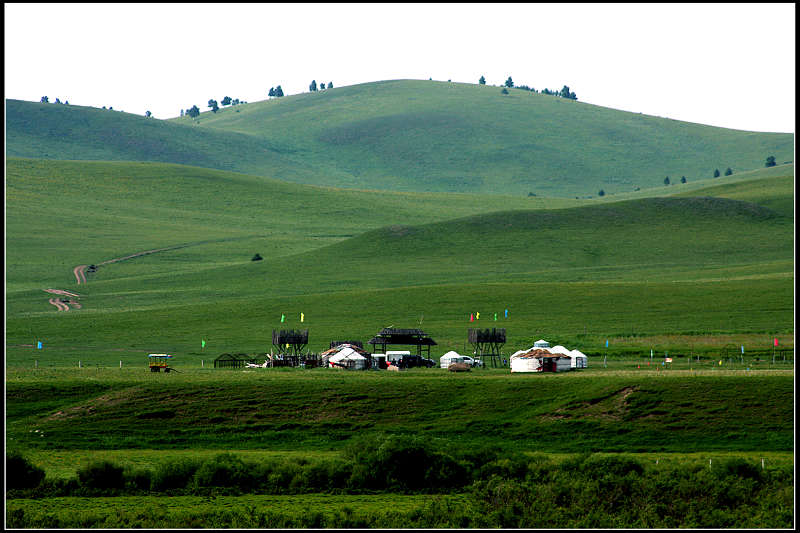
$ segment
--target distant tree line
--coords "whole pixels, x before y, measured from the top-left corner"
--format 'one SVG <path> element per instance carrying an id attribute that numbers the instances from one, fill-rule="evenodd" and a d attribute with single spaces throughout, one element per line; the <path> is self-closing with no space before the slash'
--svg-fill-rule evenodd
<path id="1" fill-rule="evenodd" d="M 573 100 L 578 100 L 576 93 L 570 90 L 569 86 L 564 85 L 560 91 L 556 90 L 551 90 L 546 88 L 541 91 L 541 94 L 553 95 Z M 509 76 L 504 83 L 503 86 L 502 94 L 508 94 L 508 89 L 513 88 L 538 93 L 540 92 L 535 89 L 526 85 L 520 85 L 516 86 L 511 76 Z M 478 82 L 481 86 L 486 84 L 485 77 L 482 75 Z"/>
<path id="2" fill-rule="evenodd" d="M 50 103 L 49 100 L 48 96 L 42 96 L 40 100 L 40 103 Z M 56 98 L 54 103 L 59 104 L 69 105 L 69 104 L 68 100 L 63 102 L 58 98 Z"/>
<path id="3" fill-rule="evenodd" d="M 309 86 L 309 90 L 310 92 L 314 92 L 318 90 L 316 81 L 314 80 L 313 79 Z M 326 86 L 324 82 L 319 85 L 319 90 L 326 90 Z M 329 81 L 327 88 L 328 89 L 332 89 L 333 87 L 333 83 Z"/>

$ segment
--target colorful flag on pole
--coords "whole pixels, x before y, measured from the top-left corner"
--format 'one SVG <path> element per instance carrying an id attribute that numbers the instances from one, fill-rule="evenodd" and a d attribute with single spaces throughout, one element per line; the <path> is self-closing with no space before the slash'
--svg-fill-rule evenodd
<path id="1" fill-rule="evenodd" d="M 507 318 L 508 316 L 508 311 L 509 310 L 505 309 L 505 316 L 503 317 Z"/>
<path id="2" fill-rule="evenodd" d="M 37 343 L 37 349 L 42 349 L 42 343 L 43 342 L 39 341 Z"/>
<path id="3" fill-rule="evenodd" d="M 722 360 L 719 360 L 718 364 L 721 366 L 722 364 Z"/>
<path id="4" fill-rule="evenodd" d="M 606 341 L 606 348 L 608 348 L 609 344 L 608 338 Z"/>
<path id="5" fill-rule="evenodd" d="M 479 312 L 476 312 L 475 316 L 476 320 L 479 319 L 479 314 L 480 316 Z"/>
<path id="6" fill-rule="evenodd" d="M 741 349 L 741 353 L 744 354 L 744 348 L 742 344 Z"/>
<path id="7" fill-rule="evenodd" d="M 304 322 L 304 313 L 301 312 L 300 315 L 300 321 L 303 322 Z"/>
<path id="8" fill-rule="evenodd" d="M 495 311 L 494 316 L 494 321 L 497 321 L 497 314 Z"/>
<path id="9" fill-rule="evenodd" d="M 206 342 L 203 338 L 203 340 L 201 340 L 201 348 L 204 348 L 206 344 Z"/>
<path id="10" fill-rule="evenodd" d="M 285 314 L 282 314 L 281 317 L 281 323 L 284 323 L 285 319 Z"/>
<path id="11" fill-rule="evenodd" d="M 470 322 L 473 322 L 474 320 L 474 316 L 471 312 L 470 317 Z"/>
<path id="12" fill-rule="evenodd" d="M 774 346 L 778 346 L 778 339 L 776 338 L 774 338 Z"/>

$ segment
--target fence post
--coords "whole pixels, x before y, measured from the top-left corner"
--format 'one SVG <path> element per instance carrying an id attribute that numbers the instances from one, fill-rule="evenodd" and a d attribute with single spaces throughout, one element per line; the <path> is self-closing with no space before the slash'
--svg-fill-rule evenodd
<path id="1" fill-rule="evenodd" d="M 201 368 L 204 368 L 204 360 L 201 360 Z"/>
<path id="2" fill-rule="evenodd" d="M 120 359 L 119 366 L 121 370 L 122 367 L 122 362 Z"/>
<path id="3" fill-rule="evenodd" d="M 81 368 L 81 362 L 79 359 L 78 364 L 79 368 Z"/>

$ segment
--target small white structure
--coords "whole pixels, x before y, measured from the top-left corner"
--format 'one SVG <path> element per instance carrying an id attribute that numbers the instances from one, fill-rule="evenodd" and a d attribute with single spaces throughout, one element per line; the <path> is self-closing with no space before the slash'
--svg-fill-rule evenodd
<path id="1" fill-rule="evenodd" d="M 454 351 L 450 351 L 440 357 L 440 367 L 446 369 L 448 368 L 450 364 L 457 363 L 465 362 L 465 358 L 456 352 Z"/>
<path id="2" fill-rule="evenodd" d="M 342 368 L 359 370 L 366 368 L 366 358 L 362 355 L 350 347 L 346 347 L 330 357 L 328 361 L 329 365 L 334 368 Z"/>
<path id="3" fill-rule="evenodd" d="M 512 373 L 519 372 L 556 372 L 567 371 L 571 369 L 571 358 L 562 354 L 552 353 L 550 349 L 533 347 L 532 349 L 519 351 L 513 354 L 510 358 L 510 369 Z"/>
<path id="4" fill-rule="evenodd" d="M 534 348 L 549 348 L 550 346 L 549 342 L 541 339 L 534 343 Z"/>
<path id="5" fill-rule="evenodd" d="M 571 364 L 572 368 L 587 368 L 588 359 L 586 355 L 576 349 L 571 351 L 569 355 L 571 359 Z"/>
<path id="6" fill-rule="evenodd" d="M 394 365 L 398 365 L 400 361 L 403 357 L 410 357 L 410 351 L 391 351 L 387 350 L 386 355 L 387 363 L 390 363 Z"/>

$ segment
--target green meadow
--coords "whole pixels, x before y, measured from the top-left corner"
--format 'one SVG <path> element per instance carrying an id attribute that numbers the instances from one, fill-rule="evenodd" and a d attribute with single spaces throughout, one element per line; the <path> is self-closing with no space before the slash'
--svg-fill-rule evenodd
<path id="1" fill-rule="evenodd" d="M 74 106 L 7 101 L 6 218 L 6 447 L 29 462 L 21 478 L 35 481 L 7 492 L 7 522 L 13 527 L 579 527 L 785 527 L 793 521 L 794 331 L 794 196 L 793 135 L 734 131 L 623 112 L 520 90 L 409 80 L 366 84 L 246 104 L 167 121 Z M 308 352 L 319 353 L 335 340 L 369 340 L 384 327 L 421 328 L 435 340 L 432 359 L 452 350 L 469 354 L 468 328 L 506 328 L 502 359 L 542 338 L 589 355 L 589 368 L 561 374 L 516 374 L 504 366 L 453 373 L 441 368 L 358 372 L 321 368 L 213 369 L 213 359 L 223 353 L 248 353 L 260 361 L 272 350 L 273 329 L 309 329 Z M 148 372 L 147 353 L 173 353 L 172 374 Z M 581 510 L 600 493 L 605 498 L 589 516 Z M 97 265 L 80 284 L 73 268 Z M 775 155 L 779 165 L 763 169 L 766 155 Z M 548 502 L 547 513 L 535 515 L 536 502 Z M 49 301 L 56 296 L 70 308 L 65 312 Z M 172 507 L 149 513 L 162 500 Z M 730 166 L 731 176 L 710 177 Z"/>

